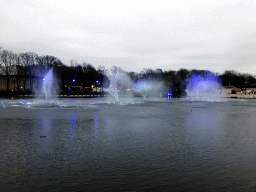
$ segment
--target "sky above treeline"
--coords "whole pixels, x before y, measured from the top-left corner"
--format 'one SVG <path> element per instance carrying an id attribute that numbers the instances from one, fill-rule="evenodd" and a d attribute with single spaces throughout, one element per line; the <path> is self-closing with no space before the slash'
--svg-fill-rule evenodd
<path id="1" fill-rule="evenodd" d="M 181 68 L 192 69 L 202 69 L 222 73 L 226 70 L 234 70 L 238 72 L 256 75 L 256 1 L 252 0 L 246 0 L 242 1 L 230 0 L 199 1 L 195 0 L 163 1 L 132 1 L 114 1 L 110 0 L 98 1 L 75 0 L 71 1 L 49 0 L 0 0 L 0 47 L 15 52 L 34 52 L 40 55 L 50 55 L 58 57 L 65 64 L 70 65 L 70 60 L 75 60 L 79 63 L 85 62 L 96 67 L 102 65 L 106 67 L 117 66 L 127 71 L 139 72 L 145 68 L 169 70 L 177 70 Z"/>

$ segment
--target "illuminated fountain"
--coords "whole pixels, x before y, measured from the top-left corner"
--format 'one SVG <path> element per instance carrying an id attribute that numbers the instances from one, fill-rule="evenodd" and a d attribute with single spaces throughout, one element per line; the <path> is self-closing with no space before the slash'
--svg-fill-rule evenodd
<path id="1" fill-rule="evenodd" d="M 225 96 L 222 90 L 223 89 L 222 86 L 220 77 L 216 76 L 212 73 L 208 73 L 204 78 L 203 76 L 194 74 L 188 81 L 188 83 L 186 88 L 187 92 L 187 98 L 191 100 L 200 101 L 221 101 L 223 100 Z"/>
<path id="2" fill-rule="evenodd" d="M 56 98 L 57 93 L 58 95 L 59 87 L 55 78 L 54 79 L 53 69 L 51 68 L 46 74 L 43 80 L 42 91 L 43 95 L 47 100 L 50 99 Z"/>
<path id="3" fill-rule="evenodd" d="M 51 68 L 46 74 L 43 79 L 40 80 L 42 83 L 41 87 L 37 90 L 36 91 L 37 95 L 37 99 L 42 100 L 42 99 L 49 100 L 53 100 L 57 98 L 59 91 L 59 86 L 57 82 L 57 80 L 54 75 L 53 69 Z"/>
<path id="4" fill-rule="evenodd" d="M 115 102 L 120 103 L 128 103 L 133 102 L 132 93 L 133 84 L 129 76 L 124 72 L 118 71 L 109 78 L 110 80 L 110 84 L 108 89 L 108 93 L 115 98 Z"/>
<path id="5" fill-rule="evenodd" d="M 20 107 L 44 109 L 51 108 L 56 108 L 61 107 L 63 106 L 62 102 L 61 102 L 58 100 L 57 99 L 59 91 L 59 87 L 57 81 L 57 80 L 54 76 L 54 74 L 53 69 L 50 69 L 46 74 L 43 79 L 40 79 L 42 83 L 42 86 L 37 90 L 35 90 L 37 97 L 36 99 L 30 99 L 28 100 L 22 99 L 11 105 L 12 106 Z"/>
<path id="6" fill-rule="evenodd" d="M 158 100 L 159 96 L 161 96 L 161 93 L 164 93 L 166 88 L 164 85 L 164 83 L 156 80 L 152 80 L 144 79 L 138 81 L 134 84 L 126 73 L 121 71 L 118 71 L 109 78 L 110 82 L 109 89 L 108 87 L 108 92 L 115 100 L 110 101 L 110 103 L 118 103 L 122 104 L 129 103 L 141 102 L 143 100 L 134 98 L 134 94 L 139 95 L 136 92 L 140 94 L 144 100 L 144 101 L 149 97 L 154 100 Z"/>

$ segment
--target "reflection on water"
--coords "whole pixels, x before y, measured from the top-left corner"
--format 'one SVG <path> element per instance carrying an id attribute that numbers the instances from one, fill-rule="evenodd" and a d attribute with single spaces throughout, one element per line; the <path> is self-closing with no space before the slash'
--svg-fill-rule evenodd
<path id="1" fill-rule="evenodd" d="M 95 128 L 94 134 L 95 136 L 95 141 L 99 140 L 98 139 L 99 129 L 98 120 L 99 122 L 99 118 L 97 115 L 94 120 L 95 122 L 94 126 Z"/>
<path id="2" fill-rule="evenodd" d="M 6 117 L 0 119 L 1 130 L 0 135 L 1 144 L 0 157 L 1 169 L 0 173 L 1 191 L 15 191 L 19 190 L 40 191 L 79 191 L 143 190 L 160 191 L 169 189 L 191 191 L 195 190 L 202 191 L 206 189 L 213 190 L 234 191 L 245 190 L 253 191 L 255 187 L 256 171 L 254 166 L 256 162 L 254 150 L 256 146 L 255 115 L 256 103 L 252 101 L 241 103 L 234 101 L 224 103 L 190 102 L 172 99 L 167 102 L 157 102 L 153 101 L 131 105 L 115 105 L 103 104 L 97 105 L 93 108 L 46 109 L 11 107 L 13 108 L 1 108 L 0 112 Z"/>
<path id="3" fill-rule="evenodd" d="M 209 108 L 205 108 L 205 109 L 192 111 L 188 117 L 186 118 L 187 130 L 192 143 L 193 143 L 201 148 L 203 145 L 207 148 L 215 144 L 218 139 L 221 138 L 222 133 L 223 119 L 223 112 L 219 111 L 215 111 Z"/>
<path id="4" fill-rule="evenodd" d="M 67 163 L 69 162 L 73 155 L 74 149 L 76 142 L 76 129 L 75 131 L 76 125 L 76 121 L 77 113 L 76 111 L 72 111 L 70 114 L 70 125 L 71 123 L 69 130 L 70 137 L 69 142 L 69 147 L 68 145 L 67 149 L 69 156 L 68 154 L 68 159 L 66 160 L 67 162 L 65 163 Z"/>

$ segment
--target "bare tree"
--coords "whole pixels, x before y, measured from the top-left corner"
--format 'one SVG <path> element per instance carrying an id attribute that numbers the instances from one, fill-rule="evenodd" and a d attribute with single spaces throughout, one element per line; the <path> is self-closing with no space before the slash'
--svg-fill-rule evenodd
<path id="1" fill-rule="evenodd" d="M 101 65 L 99 65 L 97 70 L 98 72 L 99 73 L 106 76 L 108 72 L 108 70 L 105 66 Z"/>
<path id="2" fill-rule="evenodd" d="M 98 67 L 97 73 L 98 73 L 97 77 L 98 83 L 97 83 L 99 87 L 102 87 L 101 91 L 103 92 L 104 85 L 107 86 L 105 85 L 109 85 L 109 80 L 107 76 L 108 70 L 109 69 L 105 68 L 106 67 L 101 65 L 99 66 Z"/>
<path id="3" fill-rule="evenodd" d="M 31 84 L 32 67 L 32 66 L 36 64 L 36 54 L 32 52 L 26 52 L 28 53 L 24 53 L 20 54 L 21 59 L 21 63 L 24 69 L 24 78 L 23 89 L 25 93 L 26 90 L 26 84 L 28 77 L 30 81 L 30 86 Z"/>
<path id="4" fill-rule="evenodd" d="M 75 60 L 70 60 L 71 67 L 72 66 L 78 66 L 78 62 Z"/>
<path id="5" fill-rule="evenodd" d="M 9 88 L 10 80 L 10 75 L 14 75 L 15 71 L 15 66 L 16 62 L 15 55 L 14 53 L 7 50 L 2 50 L 0 55 L 1 59 L 1 74 L 6 76 L 6 89 L 8 92 Z"/>
<path id="6" fill-rule="evenodd" d="M 112 75 L 118 72 L 124 72 L 124 71 L 121 67 L 113 66 L 110 68 L 110 70 L 112 74 Z"/>

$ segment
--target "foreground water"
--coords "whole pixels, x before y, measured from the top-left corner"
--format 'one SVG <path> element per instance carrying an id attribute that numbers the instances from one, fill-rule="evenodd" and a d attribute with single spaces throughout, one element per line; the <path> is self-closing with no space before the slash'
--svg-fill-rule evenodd
<path id="1" fill-rule="evenodd" d="M 256 191 L 256 150 L 256 120 L 255 116 L 256 108 L 256 102 L 252 100 L 228 100 L 224 102 L 192 102 L 181 99 L 165 99 L 123 104 L 107 104 L 104 99 L 83 99 L 69 100 L 61 99 L 51 103 L 29 100 L 1 100 L 0 111 L 0 138 L 1 144 L 0 157 L 0 191 L 131 191 L 139 191 L 143 190 L 156 191 L 172 190 L 199 191 Z"/>

